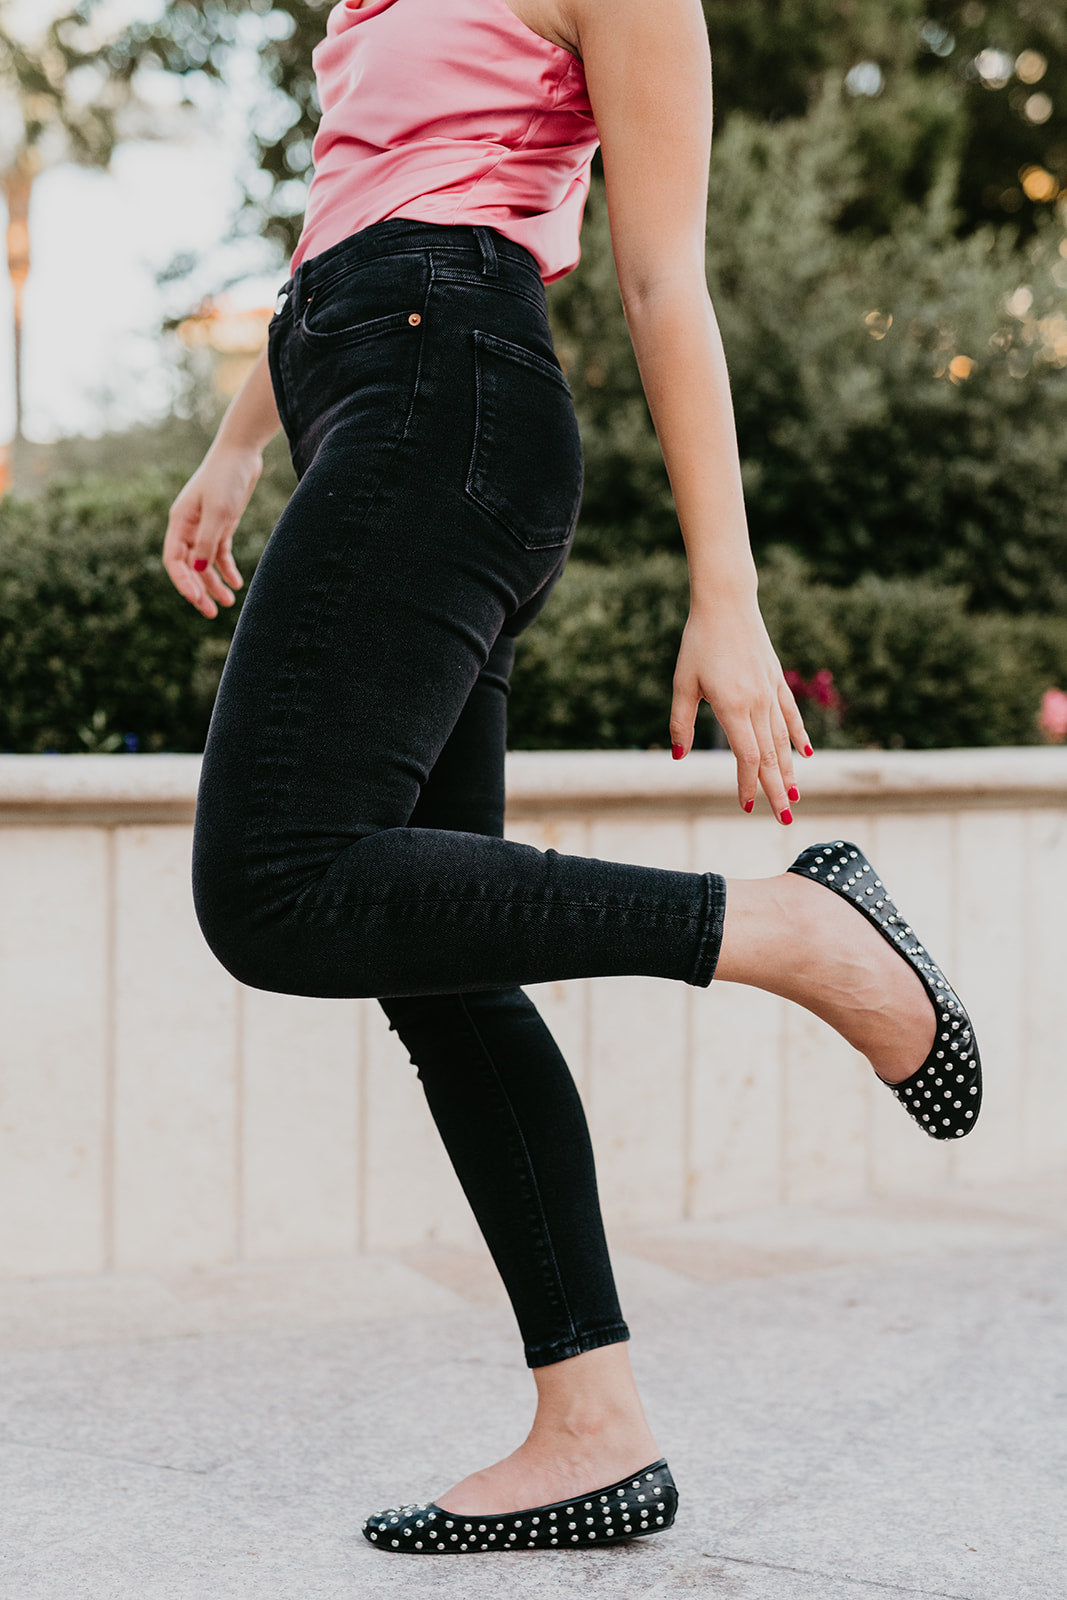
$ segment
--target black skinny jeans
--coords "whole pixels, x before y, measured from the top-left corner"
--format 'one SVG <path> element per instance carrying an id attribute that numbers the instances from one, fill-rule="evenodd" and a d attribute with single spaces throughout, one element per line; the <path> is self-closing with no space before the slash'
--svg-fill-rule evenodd
<path id="1" fill-rule="evenodd" d="M 316 997 L 377 997 L 415 1064 L 432 1113 L 513 1303 L 530 1366 L 542 1366 L 627 1337 L 605 1242 L 588 1131 L 577 1090 L 554 1040 L 520 984 L 610 974 L 653 974 L 706 987 L 717 963 L 724 909 L 723 879 L 544 851 L 503 838 L 506 693 L 518 634 L 542 608 L 566 561 L 581 496 L 582 456 L 569 388 L 554 354 L 540 275 L 529 252 L 488 229 L 386 219 L 298 267 L 270 328 L 270 368 L 299 483 L 260 560 L 245 599 L 212 714 L 197 802 L 193 863 L 195 909 L 207 943 L 232 975 L 251 987 Z"/>

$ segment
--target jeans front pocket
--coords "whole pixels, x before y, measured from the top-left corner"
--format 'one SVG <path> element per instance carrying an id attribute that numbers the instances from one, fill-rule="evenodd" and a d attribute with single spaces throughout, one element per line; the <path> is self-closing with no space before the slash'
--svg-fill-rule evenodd
<path id="1" fill-rule="evenodd" d="M 403 435 L 417 394 L 430 279 L 429 267 L 424 255 L 383 262 L 376 258 L 321 283 L 311 282 L 311 291 L 290 317 L 278 339 L 278 366 L 294 463 L 300 477 L 328 438 L 333 446 L 358 439 L 363 450 L 393 446 Z"/>
<path id="2" fill-rule="evenodd" d="M 308 347 L 321 350 L 337 348 L 385 334 L 404 331 L 407 327 L 417 327 L 421 321 L 421 311 L 407 307 L 345 326 L 332 326 L 328 321 L 312 324 L 310 306 L 299 325 L 301 334 Z"/>
<path id="3" fill-rule="evenodd" d="M 383 335 L 418 327 L 421 323 L 428 280 L 428 269 L 423 255 L 411 255 L 385 269 L 378 258 L 357 263 L 316 284 L 297 312 L 299 332 L 306 346 L 315 352 L 337 349 Z"/>
<path id="4" fill-rule="evenodd" d="M 507 529 L 527 550 L 545 549 L 565 545 L 573 532 L 581 501 L 583 470 L 581 443 L 570 390 L 562 370 L 546 357 L 483 330 L 474 330 L 477 407 L 474 444 L 465 487 L 468 495 Z"/>

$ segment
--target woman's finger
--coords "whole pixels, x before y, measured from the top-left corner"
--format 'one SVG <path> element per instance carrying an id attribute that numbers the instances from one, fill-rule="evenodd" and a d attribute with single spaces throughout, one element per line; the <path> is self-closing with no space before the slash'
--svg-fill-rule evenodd
<path id="1" fill-rule="evenodd" d="M 748 717 L 734 717 L 725 713 L 717 714 L 737 763 L 738 799 L 742 809 L 749 814 L 752 810 L 758 790 L 760 767 L 760 754 L 759 745 Z"/>
<path id="2" fill-rule="evenodd" d="M 784 677 L 779 681 L 778 700 L 793 745 L 800 754 L 807 757 L 813 754 L 813 748 L 794 695 Z"/>
<path id="3" fill-rule="evenodd" d="M 217 606 L 207 591 L 202 575 L 196 571 L 189 554 L 185 553 L 165 558 L 164 563 L 172 582 L 180 594 L 205 616 L 210 618 L 217 615 Z"/>
<path id="4" fill-rule="evenodd" d="M 695 679 L 684 679 L 676 676 L 673 686 L 672 701 L 669 720 L 669 726 L 673 759 L 682 759 L 691 748 L 696 714 L 701 700 L 699 685 Z"/>
<path id="5" fill-rule="evenodd" d="M 209 566 L 203 571 L 202 578 L 205 586 L 209 593 L 220 603 L 226 606 L 232 606 L 235 602 L 234 595 L 221 578 L 215 567 Z"/>
<path id="6" fill-rule="evenodd" d="M 225 558 L 234 575 L 234 580 L 240 584 L 240 575 L 233 563 L 230 548 L 233 534 L 240 516 L 240 510 L 225 502 L 206 501 L 196 529 L 190 553 L 191 567 L 202 579 L 206 604 L 200 607 L 206 617 L 217 616 L 216 601 L 226 606 L 233 605 L 235 597 L 223 580 L 217 568 Z"/>
<path id="7" fill-rule="evenodd" d="M 163 551 L 163 564 L 174 586 L 187 601 L 206 614 L 205 605 L 213 607 L 203 583 L 192 564 L 192 548 L 199 520 L 199 503 L 180 497 L 171 508 Z"/>
<path id="8" fill-rule="evenodd" d="M 230 541 L 226 540 L 220 549 L 216 558 L 216 566 L 222 577 L 233 587 L 240 589 L 243 585 L 243 578 L 233 557 Z"/>
<path id="9" fill-rule="evenodd" d="M 786 824 L 791 823 L 792 817 L 787 790 L 779 768 L 777 751 L 771 731 L 768 725 L 760 735 L 760 782 L 778 820 Z"/>
<path id="10" fill-rule="evenodd" d="M 241 508 L 220 500 L 206 500 L 197 527 L 192 551 L 194 569 L 202 571 L 214 564 L 223 549 L 228 549 L 241 514 Z"/>
<path id="11" fill-rule="evenodd" d="M 775 745 L 778 769 L 790 804 L 796 803 L 800 797 L 795 781 L 792 750 L 787 725 L 778 705 L 774 703 L 770 709 L 769 725 Z"/>

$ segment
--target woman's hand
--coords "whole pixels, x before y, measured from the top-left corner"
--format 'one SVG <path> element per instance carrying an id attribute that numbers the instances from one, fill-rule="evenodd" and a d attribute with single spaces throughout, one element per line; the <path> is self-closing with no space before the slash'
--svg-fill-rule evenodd
<path id="1" fill-rule="evenodd" d="M 233 536 L 262 471 L 262 454 L 255 449 L 221 444 L 216 440 L 202 464 L 172 504 L 163 551 L 163 564 L 177 591 L 209 619 L 218 615 L 218 604 L 231 607 L 236 599 L 229 585 L 239 589 L 244 582 L 231 553 Z"/>
<path id="2" fill-rule="evenodd" d="M 806 757 L 813 751 L 794 697 L 786 682 L 753 593 L 752 598 L 709 601 L 691 611 L 682 638 L 674 680 L 670 727 L 673 753 L 678 759 L 691 749 L 696 712 L 701 700 L 708 700 L 737 760 L 739 802 L 746 813 L 752 810 L 759 784 L 764 790 L 777 818 L 785 824 L 793 821 L 789 805 L 800 797 L 795 785 L 791 743 Z"/>

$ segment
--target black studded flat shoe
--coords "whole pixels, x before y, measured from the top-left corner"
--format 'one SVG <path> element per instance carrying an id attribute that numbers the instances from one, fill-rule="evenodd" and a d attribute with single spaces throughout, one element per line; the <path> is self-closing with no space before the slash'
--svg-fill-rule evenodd
<path id="1" fill-rule="evenodd" d="M 450 1554 L 523 1549 L 604 1545 L 659 1532 L 673 1524 L 679 1496 L 666 1460 L 662 1458 L 632 1476 L 589 1494 L 519 1512 L 487 1516 L 471 1516 L 450 1512 L 433 1503 L 392 1507 L 368 1518 L 362 1530 L 366 1538 L 382 1550 L 429 1554 Z"/>
<path id="2" fill-rule="evenodd" d="M 786 870 L 812 878 L 841 895 L 862 912 L 915 970 L 934 1005 L 939 1027 L 929 1056 L 912 1076 L 900 1083 L 886 1084 L 921 1128 L 934 1139 L 960 1138 L 972 1129 L 979 1114 L 982 1086 L 980 1056 L 970 1019 L 950 984 L 900 913 L 863 852 L 851 842 L 839 840 L 809 847 Z"/>

